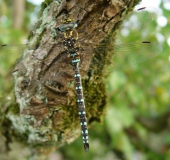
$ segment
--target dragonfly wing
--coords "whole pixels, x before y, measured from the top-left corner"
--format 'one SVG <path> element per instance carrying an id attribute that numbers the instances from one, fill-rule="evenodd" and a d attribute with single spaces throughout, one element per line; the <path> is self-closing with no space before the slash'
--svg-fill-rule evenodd
<path id="1" fill-rule="evenodd" d="M 149 24 L 152 20 L 156 19 L 156 18 L 158 11 L 158 10 L 154 8 L 144 7 L 142 8 L 141 8 L 132 12 L 129 14 L 128 14 L 123 23 L 122 26 L 124 28 L 136 30 L 142 29 L 143 28 L 147 26 L 145 25 L 149 25 Z"/>
<path id="2" fill-rule="evenodd" d="M 122 24 L 121 25 L 119 33 L 117 35 L 118 38 L 116 39 L 116 43 L 122 43 L 123 40 L 123 43 L 129 43 L 129 38 L 126 37 L 131 36 L 131 40 L 134 41 L 137 39 L 140 39 L 140 41 L 142 36 L 144 39 L 148 39 L 147 36 L 152 34 L 150 32 L 151 28 L 149 27 L 152 27 L 151 22 L 156 19 L 156 18 L 158 14 L 158 10 L 154 8 L 144 7 L 145 8 L 141 8 L 132 12 L 126 16 Z M 155 34 L 154 31 L 153 34 Z"/>
<path id="3" fill-rule="evenodd" d="M 18 53 L 22 53 L 27 46 L 27 44 L 23 44 L 13 45 L 2 44 L 1 46 L 0 44 L 0 54 L 12 53 L 16 53 L 17 52 Z"/>
<path id="4" fill-rule="evenodd" d="M 132 65 L 134 65 L 138 63 L 140 63 L 153 57 L 160 53 L 162 51 L 162 47 L 156 43 L 146 42 L 139 42 L 141 43 L 136 43 L 121 45 L 117 45 L 114 47 L 113 54 L 112 58 L 111 58 L 113 63 L 112 63 L 109 68 L 110 70 L 117 69 L 115 70 L 123 69 Z"/>
<path id="5" fill-rule="evenodd" d="M 146 42 L 137 42 L 139 43 L 122 44 L 120 45 L 110 46 L 106 48 L 106 46 L 99 46 L 99 48 L 97 50 L 98 54 L 92 61 L 92 63 L 94 63 L 96 67 L 104 70 L 104 72 L 111 72 L 114 70 L 121 70 L 136 64 L 139 63 L 140 63 L 157 55 L 158 54 L 162 51 L 162 47 L 156 43 Z M 107 56 L 107 57 L 104 56 L 108 55 Z M 104 61 L 101 60 L 105 59 L 104 60 Z"/>

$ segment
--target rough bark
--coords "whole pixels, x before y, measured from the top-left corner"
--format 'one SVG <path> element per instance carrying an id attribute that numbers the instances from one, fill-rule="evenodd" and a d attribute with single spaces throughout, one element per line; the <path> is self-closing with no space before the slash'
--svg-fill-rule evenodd
<path id="1" fill-rule="evenodd" d="M 67 1 L 63 0 L 53 1 L 46 0 L 42 6 L 42 13 L 30 39 L 27 49 L 24 51 L 23 56 L 19 63 L 16 66 L 14 71 L 15 87 L 15 94 L 19 109 L 16 103 L 9 106 L 12 108 L 5 110 L 7 116 L 2 119 L 4 142 L 6 142 L 7 146 L 11 139 L 36 147 L 45 146 L 52 146 L 49 150 L 63 145 L 65 142 L 70 143 L 74 141 L 80 134 L 80 130 L 79 119 L 77 111 L 76 98 L 74 84 L 74 73 L 69 61 L 64 55 L 65 49 L 62 44 L 63 38 L 62 33 L 56 31 L 55 29 L 62 25 L 62 21 L 69 16 L 73 22 L 78 22 L 78 26 L 76 30 L 79 34 L 79 43 L 81 50 L 81 60 L 80 69 L 83 80 L 83 84 L 88 122 L 89 128 L 93 122 L 101 122 L 105 113 L 106 103 L 106 93 L 102 67 L 98 67 L 99 63 L 105 64 L 109 58 L 109 55 L 103 50 L 97 49 L 98 43 L 107 44 L 110 40 L 114 40 L 114 36 L 120 25 L 120 22 L 125 15 L 137 4 L 139 0 L 126 0 L 122 1 L 110 0 L 96 0 L 92 1 L 84 0 L 73 0 Z M 97 59 L 97 63 L 91 64 L 92 59 Z M 13 127 L 10 131 L 5 126 Z"/>

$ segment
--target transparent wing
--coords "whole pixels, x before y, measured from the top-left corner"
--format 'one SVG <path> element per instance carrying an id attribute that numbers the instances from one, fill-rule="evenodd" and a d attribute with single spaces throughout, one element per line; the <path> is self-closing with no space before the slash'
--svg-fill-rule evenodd
<path id="1" fill-rule="evenodd" d="M 134 65 L 138 63 L 142 62 L 155 56 L 161 52 L 162 51 L 162 47 L 159 45 L 155 43 L 147 42 L 142 42 L 140 43 L 136 43 L 123 45 L 119 45 L 115 46 L 114 51 L 113 49 L 113 54 L 112 59 L 113 57 L 113 63 L 110 68 L 110 69 L 114 68 L 115 69 L 122 69 L 131 65 Z"/>
<path id="2" fill-rule="evenodd" d="M 142 40 L 148 39 L 147 36 L 152 34 L 153 30 L 152 32 L 150 31 L 154 28 L 151 27 L 155 27 L 155 25 L 153 26 L 151 22 L 156 18 L 158 14 L 158 10 L 154 8 L 148 8 L 145 7 L 141 8 L 132 12 L 126 16 L 120 28 L 120 32 L 117 35 L 116 43 L 128 43 L 130 42 L 128 36 L 132 37 L 130 38 L 131 42 L 134 41 L 143 39 Z"/>
<path id="3" fill-rule="evenodd" d="M 0 45 L 0 54 L 12 53 L 16 53 L 17 52 L 18 53 L 22 53 L 27 46 L 27 44 L 12 45 L 5 44 L 1 44 L 3 45 Z"/>
<path id="4" fill-rule="evenodd" d="M 122 25 L 123 28 L 134 30 L 144 29 L 148 24 L 150 24 L 151 21 L 155 19 L 158 13 L 158 10 L 154 8 L 142 7 L 144 8 L 139 8 L 139 9 L 132 12 L 133 13 L 128 14 L 124 21 Z"/>
<path id="5" fill-rule="evenodd" d="M 105 72 L 111 72 L 114 70 L 119 70 L 124 69 L 130 66 L 144 61 L 155 56 L 161 52 L 162 51 L 162 47 L 156 43 L 148 42 L 139 42 L 137 43 L 132 43 L 128 44 L 116 45 L 114 47 L 110 47 L 104 48 L 106 47 L 100 46 L 97 50 L 98 54 L 92 61 L 95 67 L 102 69 L 103 67 L 104 71 Z M 103 59 L 107 51 L 108 53 L 108 58 L 105 58 L 105 60 L 103 63 L 102 60 Z"/>

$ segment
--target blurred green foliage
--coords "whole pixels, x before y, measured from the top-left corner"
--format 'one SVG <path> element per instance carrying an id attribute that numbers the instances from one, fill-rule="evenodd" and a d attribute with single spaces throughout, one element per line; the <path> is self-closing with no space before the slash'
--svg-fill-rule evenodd
<path id="1" fill-rule="evenodd" d="M 170 11 L 164 8 L 164 0 L 159 7 L 163 14 L 168 19 L 168 23 L 165 27 L 156 26 L 159 25 L 155 21 L 148 23 L 147 28 L 145 27 L 136 34 L 130 34 L 124 38 L 120 35 L 119 36 L 123 42 L 141 40 L 143 32 L 147 33 L 147 39 L 155 42 L 157 41 L 156 34 L 160 33 L 164 36 L 165 41 L 159 43 L 161 43 L 163 50 L 159 55 L 147 61 L 123 70 L 121 71 L 115 71 L 107 78 L 106 83 L 108 90 L 108 99 L 109 101 L 106 116 L 102 125 L 96 124 L 89 130 L 90 142 L 90 152 L 84 154 L 81 137 L 76 141 L 70 145 L 67 145 L 58 150 L 56 153 L 61 155 L 65 159 L 79 159 L 83 160 L 87 159 L 108 160 L 130 160 L 134 159 L 143 160 L 168 160 L 170 156 L 170 130 L 168 125 L 162 125 L 169 120 L 165 115 L 169 113 L 170 105 L 170 88 L 169 81 L 170 77 L 169 70 L 169 47 L 166 41 L 170 36 L 169 27 L 170 23 Z M 15 44 L 20 44 L 23 38 L 28 36 L 30 28 L 30 20 L 32 16 L 37 14 L 37 12 L 33 13 L 36 9 L 34 5 L 27 2 L 24 23 L 22 30 L 17 30 L 12 28 L 12 19 L 11 13 L 12 5 L 10 0 L 0 1 L 0 43 Z M 21 56 L 22 52 L 16 48 L 12 49 L 12 46 L 7 52 L 0 52 L 0 97 L 2 100 L 0 103 L 13 92 L 13 82 L 12 73 L 17 59 Z"/>
<path id="2" fill-rule="evenodd" d="M 28 38 L 28 35 L 31 29 L 32 29 L 30 25 L 31 23 L 31 19 L 38 14 L 39 13 L 35 12 L 37 7 L 32 4 L 27 2 L 25 8 L 24 17 L 24 21 L 22 27 L 22 29 L 17 29 L 13 27 L 13 17 L 12 19 L 13 13 L 13 2 L 9 0 L 4 0 L 6 1 L 1 0 L 0 3 L 0 45 L 5 44 L 9 44 L 9 48 L 8 46 L 7 49 L 1 49 L 0 52 L 0 98 L 6 97 L 7 95 L 11 93 L 11 89 L 13 88 L 13 84 L 12 73 L 14 69 L 14 67 L 18 59 L 21 57 L 24 46 L 21 45 L 17 46 L 17 44 L 22 44 L 24 40 Z"/>

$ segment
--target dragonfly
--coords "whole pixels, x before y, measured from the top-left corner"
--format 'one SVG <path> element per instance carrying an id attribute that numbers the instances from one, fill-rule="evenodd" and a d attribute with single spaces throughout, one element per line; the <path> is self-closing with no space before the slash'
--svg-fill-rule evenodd
<path id="1" fill-rule="evenodd" d="M 79 48 L 76 43 L 76 42 L 78 39 L 78 33 L 73 29 L 78 26 L 74 24 L 70 18 L 69 18 L 65 20 L 64 19 L 63 26 L 62 24 L 59 28 L 60 31 L 65 32 L 64 35 L 64 39 L 63 43 L 66 48 L 67 52 L 67 54 L 69 54 L 72 61 L 73 68 L 75 73 L 74 75 L 75 81 L 75 88 L 77 96 L 78 113 L 79 113 L 81 129 L 82 131 L 82 135 L 84 147 L 85 152 L 88 152 L 89 148 L 88 133 L 87 125 L 87 121 L 85 109 L 85 105 L 83 93 L 83 89 L 81 81 L 81 77 L 79 69 L 80 56 L 79 53 Z"/>
<path id="2" fill-rule="evenodd" d="M 161 46 L 156 43 L 145 40 L 144 41 L 130 42 L 123 43 L 122 41 L 116 41 L 116 45 L 112 43 L 112 38 L 109 42 L 105 41 L 100 43 L 97 47 L 91 49 L 97 52 L 101 52 L 103 54 L 97 54 L 92 58 L 91 64 L 95 64 L 99 69 L 100 67 L 109 72 L 118 69 L 118 70 L 144 61 L 155 56 L 160 53 L 162 49 Z M 85 102 L 83 93 L 83 89 L 81 80 L 81 76 L 79 66 L 82 60 L 80 55 L 83 54 L 82 48 L 78 45 L 82 43 L 76 30 L 79 24 L 75 22 L 68 18 L 66 18 L 61 25 L 57 28 L 58 32 L 64 33 L 64 37 L 61 45 L 65 47 L 65 55 L 69 55 L 74 72 L 75 86 L 77 97 L 78 113 L 80 118 L 80 122 L 83 141 L 85 153 L 89 151 L 89 140 L 87 122 L 85 107 Z M 136 11 L 132 12 L 126 19 L 121 26 L 122 27 L 121 32 L 124 28 L 127 33 L 130 29 L 133 37 L 136 33 L 143 30 L 148 23 L 154 19 L 153 15 L 157 12 L 154 8 L 152 12 L 148 12 L 148 8 L 141 8 Z M 108 61 L 110 64 L 105 66 L 101 61 L 105 55 L 105 52 L 108 52 L 110 56 Z M 15 48 L 15 46 L 1 45 L 0 48 L 0 53 L 6 48 L 8 49 Z M 143 21 L 140 21 L 140 17 L 144 17 Z M 123 40 L 127 39 L 126 35 Z M 93 43 L 92 41 L 88 43 Z"/>

